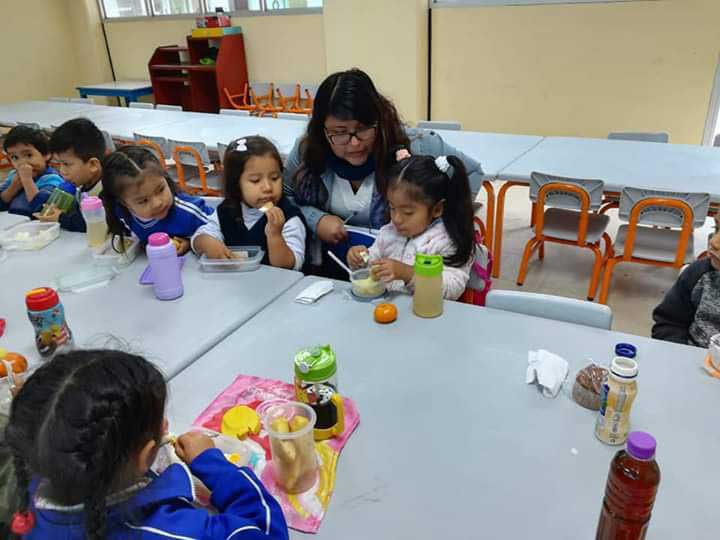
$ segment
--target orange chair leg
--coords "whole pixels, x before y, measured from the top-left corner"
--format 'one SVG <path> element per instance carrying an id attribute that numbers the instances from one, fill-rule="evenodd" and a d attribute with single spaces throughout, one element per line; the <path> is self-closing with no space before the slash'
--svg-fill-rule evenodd
<path id="1" fill-rule="evenodd" d="M 608 295 L 614 267 L 619 262 L 618 259 L 612 258 L 606 261 L 605 271 L 602 282 L 602 286 L 600 296 L 599 303 L 603 304 L 607 304 Z"/>
<path id="2" fill-rule="evenodd" d="M 605 242 L 605 259 L 607 259 L 611 258 L 615 256 L 614 250 L 611 238 L 610 237 L 607 233 L 603 233 L 603 238 Z"/>
<path id="3" fill-rule="evenodd" d="M 593 251 L 595 257 L 587 299 L 593 301 L 598 287 L 600 275 L 602 269 L 603 257 L 602 253 L 597 245 L 593 245 L 589 248 Z"/>
<path id="4" fill-rule="evenodd" d="M 610 210 L 615 208 L 619 208 L 619 204 L 616 202 L 608 202 L 602 206 L 598 212 L 600 214 L 604 214 L 608 212 Z"/>
<path id="5" fill-rule="evenodd" d="M 541 260 L 543 260 L 545 255 L 545 242 L 540 242 L 539 246 L 538 257 Z"/>
<path id="6" fill-rule="evenodd" d="M 497 279 L 500 275 L 501 263 L 502 241 L 504 214 L 504 208 L 506 193 L 510 187 L 521 185 L 527 185 L 526 183 L 507 181 L 500 189 L 498 195 L 496 205 L 496 217 L 494 225 L 493 260 L 493 271 L 492 276 Z"/>
<path id="7" fill-rule="evenodd" d="M 536 220 L 536 213 L 537 205 L 534 201 L 531 205 L 531 209 L 530 224 L 531 227 L 534 227 Z"/>
<path id="8" fill-rule="evenodd" d="M 483 184 L 487 197 L 486 222 L 486 227 L 485 244 L 489 251 L 492 251 L 494 226 L 495 210 L 495 194 L 493 184 L 486 180 Z"/>
<path id="9" fill-rule="evenodd" d="M 524 251 L 523 256 L 519 270 L 517 280 L 517 285 L 522 286 L 526 277 L 529 261 L 530 258 L 535 249 L 541 244 L 537 239 L 538 238 L 532 237 L 526 244 Z"/>

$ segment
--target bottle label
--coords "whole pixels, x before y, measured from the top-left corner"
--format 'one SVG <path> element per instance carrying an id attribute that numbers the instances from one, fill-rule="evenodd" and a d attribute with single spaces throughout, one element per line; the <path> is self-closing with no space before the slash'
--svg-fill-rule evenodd
<path id="1" fill-rule="evenodd" d="M 630 430 L 630 411 L 637 392 L 637 385 L 635 381 L 623 383 L 610 379 L 602 386 L 601 403 L 596 426 L 596 436 L 602 441 L 608 444 L 618 445 L 624 443 Z"/>
<path id="2" fill-rule="evenodd" d="M 28 314 L 35 331 L 36 348 L 42 357 L 49 357 L 60 351 L 72 348 L 72 334 L 65 320 L 64 310 L 61 303 L 51 308 L 43 311 L 29 311 Z"/>

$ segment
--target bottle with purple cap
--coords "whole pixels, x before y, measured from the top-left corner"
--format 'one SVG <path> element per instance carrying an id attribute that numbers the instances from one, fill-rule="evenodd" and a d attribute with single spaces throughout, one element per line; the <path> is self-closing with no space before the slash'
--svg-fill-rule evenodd
<path id="1" fill-rule="evenodd" d="M 611 463 L 596 536 L 596 540 L 645 540 L 657 491 L 661 477 L 660 470 L 655 458 L 656 448 L 656 441 L 650 434 L 637 431 L 629 434 L 626 449 L 617 452 Z"/>
<path id="2" fill-rule="evenodd" d="M 175 246 L 166 233 L 154 233 L 149 236 L 146 251 L 150 266 L 154 290 L 156 297 L 161 300 L 172 300 L 182 296 L 184 292 L 181 273 L 181 267 Z"/>

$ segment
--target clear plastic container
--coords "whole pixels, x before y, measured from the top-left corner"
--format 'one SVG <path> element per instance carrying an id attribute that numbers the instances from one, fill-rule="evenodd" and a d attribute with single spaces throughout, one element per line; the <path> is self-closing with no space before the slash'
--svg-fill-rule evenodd
<path id="1" fill-rule="evenodd" d="M 81 292 L 88 289 L 106 285 L 117 276 L 117 271 L 111 267 L 94 267 L 74 273 L 61 275 L 55 278 L 55 288 L 60 292 Z"/>
<path id="2" fill-rule="evenodd" d="M 319 464 L 315 449 L 314 430 L 316 419 L 315 413 L 311 407 L 305 404 L 296 402 L 288 402 L 269 407 L 264 413 L 262 419 L 263 426 L 269 437 L 273 471 L 276 484 L 286 492 L 291 494 L 305 492 L 313 486 L 317 478 L 319 468 Z M 293 430 L 300 422 L 303 426 Z"/>
<path id="3" fill-rule="evenodd" d="M 133 262 L 137 257 L 141 250 L 140 243 L 137 239 L 126 237 L 123 239 L 125 246 L 124 252 L 120 252 L 113 247 L 119 245 L 119 237 L 115 237 L 108 240 L 100 247 L 93 250 L 93 258 L 95 266 L 104 266 L 118 268 L 127 266 Z"/>
<path id="4" fill-rule="evenodd" d="M 386 292 L 386 286 L 384 282 L 374 279 L 369 268 L 361 268 L 352 272 L 351 277 L 351 288 L 352 292 L 356 297 L 364 299 L 374 299 L 383 296 Z"/>
<path id="5" fill-rule="evenodd" d="M 18 224 L 10 228 L 0 232 L 0 246 L 8 250 L 38 250 L 45 247 L 58 238 L 60 229 L 59 223 L 44 223 L 37 221 L 33 221 Z"/>
<path id="6" fill-rule="evenodd" d="M 258 269 L 264 257 L 265 251 L 258 246 L 228 246 L 228 249 L 237 257 L 233 259 L 216 259 L 208 258 L 206 254 L 202 255 L 199 261 L 201 271 L 213 273 L 231 272 L 246 272 L 253 271 Z"/>

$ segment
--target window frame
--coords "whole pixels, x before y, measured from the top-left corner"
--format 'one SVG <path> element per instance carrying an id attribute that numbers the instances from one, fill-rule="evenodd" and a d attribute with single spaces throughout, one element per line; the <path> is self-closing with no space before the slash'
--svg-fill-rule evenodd
<path id="1" fill-rule="evenodd" d="M 208 4 L 207 0 L 200 0 L 201 6 L 201 10 L 197 12 L 185 14 L 170 14 L 166 15 L 154 13 L 151 0 L 143 0 L 147 13 L 146 15 L 141 15 L 122 17 L 107 17 L 105 10 L 104 0 L 96 0 L 101 19 L 103 23 L 116 22 L 133 22 L 155 20 L 192 19 L 203 16 L 213 15 L 216 12 L 208 10 Z M 261 10 L 237 10 L 224 12 L 232 17 L 257 17 L 272 16 L 295 15 L 303 15 L 322 14 L 323 7 L 309 7 L 307 8 L 289 8 Z"/>
<path id="2" fill-rule="evenodd" d="M 466 7 L 487 7 L 508 6 L 519 7 L 547 5 L 572 5 L 595 4 L 642 2 L 655 2 L 659 0 L 463 0 L 428 0 L 428 7 L 431 9 L 436 9 Z"/>

